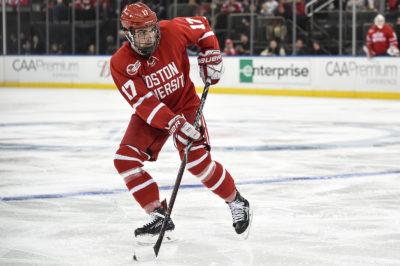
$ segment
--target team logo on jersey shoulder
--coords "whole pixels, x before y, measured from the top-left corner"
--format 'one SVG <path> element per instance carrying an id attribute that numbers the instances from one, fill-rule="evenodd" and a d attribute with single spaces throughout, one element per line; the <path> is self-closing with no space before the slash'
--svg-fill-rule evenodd
<path id="1" fill-rule="evenodd" d="M 140 61 L 137 61 L 133 64 L 129 64 L 126 69 L 126 71 L 129 75 L 133 75 L 132 76 L 137 74 L 139 69 L 141 66 L 141 65 Z"/>

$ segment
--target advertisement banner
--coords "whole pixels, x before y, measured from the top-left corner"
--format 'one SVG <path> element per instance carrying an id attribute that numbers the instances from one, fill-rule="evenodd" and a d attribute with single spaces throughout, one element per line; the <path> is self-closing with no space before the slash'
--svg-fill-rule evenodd
<path id="1" fill-rule="evenodd" d="M 212 86 L 211 91 L 225 93 L 240 93 L 285 95 L 347 97 L 400 98 L 400 62 L 398 58 L 383 57 L 369 59 L 364 57 L 232 57 L 226 56 L 224 60 L 225 71 L 219 83 Z M 115 88 L 110 71 L 110 56 L 1 56 L 0 61 L 0 84 L 4 87 L 63 87 L 86 88 Z M 204 84 L 200 77 L 196 57 L 190 57 L 190 77 L 197 88 L 201 89 Z"/>
<path id="2" fill-rule="evenodd" d="M 318 78 L 314 88 L 326 88 L 340 90 L 346 90 L 351 89 L 357 91 L 395 91 L 400 92 L 400 60 L 397 58 L 375 58 L 371 59 L 363 58 L 328 58 L 324 59 L 319 59 L 317 63 L 318 74 Z"/>
<path id="3" fill-rule="evenodd" d="M 94 83 L 97 84 L 110 84 L 114 81 L 112 81 L 109 69 L 109 57 L 70 56 L 72 57 L 62 56 L 9 56 L 3 57 L 4 61 L 4 76 L 5 82 L 22 83 L 31 83 L 36 82 L 70 84 Z"/>
<path id="4" fill-rule="evenodd" d="M 309 59 L 285 58 L 268 58 L 268 60 L 263 57 L 256 57 L 258 58 L 245 59 L 239 58 L 240 74 L 240 83 L 270 84 L 278 84 L 282 86 L 294 84 L 297 85 L 311 85 L 312 64 Z"/>

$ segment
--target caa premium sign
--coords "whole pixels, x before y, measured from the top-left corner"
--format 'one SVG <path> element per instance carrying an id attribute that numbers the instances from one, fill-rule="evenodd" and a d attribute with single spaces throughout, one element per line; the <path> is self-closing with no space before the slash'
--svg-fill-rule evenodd
<path id="1" fill-rule="evenodd" d="M 8 56 L 4 58 L 4 80 L 10 82 L 24 82 L 65 83 L 82 84 L 86 83 L 105 84 L 113 83 L 111 77 L 109 70 L 109 57 L 72 56 Z"/>
<path id="2" fill-rule="evenodd" d="M 10 60 L 11 68 L 14 72 L 30 76 L 31 75 L 37 75 L 46 74 L 46 78 L 56 78 L 63 77 L 74 78 L 78 77 L 80 71 L 80 67 L 78 62 L 73 62 L 69 60 L 63 60 L 62 58 L 58 58 L 44 57 L 40 58 L 18 57 Z"/>
<path id="3" fill-rule="evenodd" d="M 311 79 L 312 65 L 310 60 L 306 60 L 295 58 L 271 58 L 259 57 L 261 58 L 243 59 L 239 59 L 240 75 L 240 83 L 282 84 L 298 84 L 307 85 L 311 83 Z"/>
<path id="4" fill-rule="evenodd" d="M 342 90 L 346 90 L 349 86 L 356 90 L 361 91 L 400 91 L 400 60 L 397 58 L 375 58 L 371 59 L 363 58 L 336 58 L 338 59 L 328 58 L 323 61 L 319 62 L 318 70 L 319 70 L 318 86 L 324 87 L 327 83 L 334 86 L 334 89 Z"/>

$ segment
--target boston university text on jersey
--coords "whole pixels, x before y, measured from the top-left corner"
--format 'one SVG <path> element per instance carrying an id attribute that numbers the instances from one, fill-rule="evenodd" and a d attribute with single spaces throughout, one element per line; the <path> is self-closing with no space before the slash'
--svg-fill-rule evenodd
<path id="1" fill-rule="evenodd" d="M 177 90 L 184 87 L 185 83 L 184 79 L 184 75 L 179 73 L 178 69 L 175 64 L 175 62 L 171 62 L 167 64 L 167 65 L 156 71 L 144 76 L 143 77 L 145 81 L 147 88 L 153 91 L 158 99 L 160 100 L 171 94 Z"/>

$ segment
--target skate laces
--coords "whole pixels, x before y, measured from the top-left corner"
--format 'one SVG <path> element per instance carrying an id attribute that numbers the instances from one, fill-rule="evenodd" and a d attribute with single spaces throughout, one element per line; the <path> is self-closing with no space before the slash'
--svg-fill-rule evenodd
<path id="1" fill-rule="evenodd" d="M 142 227 L 145 227 L 152 226 L 155 222 L 161 218 L 162 219 L 164 219 L 165 216 L 156 211 L 154 211 L 150 213 L 150 219 L 148 223 L 147 223 Z"/>
<path id="2" fill-rule="evenodd" d="M 233 223 L 236 223 L 245 219 L 245 202 L 243 201 L 235 200 L 232 202 L 228 203 L 228 205 L 231 211 L 233 220 Z"/>

